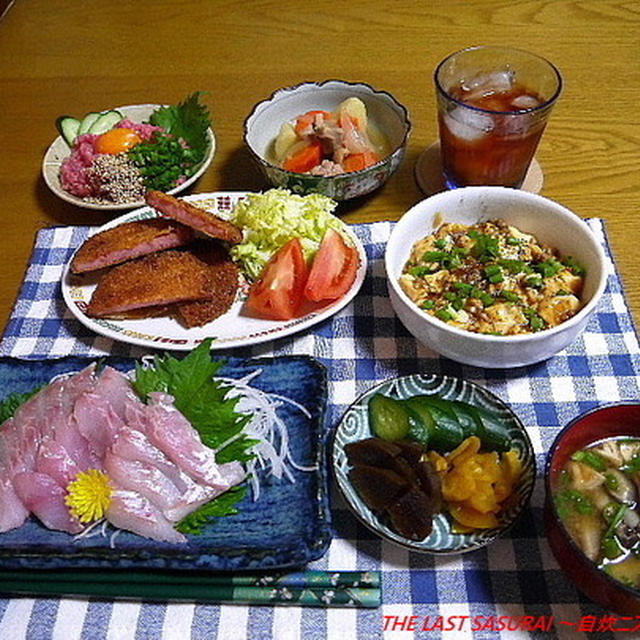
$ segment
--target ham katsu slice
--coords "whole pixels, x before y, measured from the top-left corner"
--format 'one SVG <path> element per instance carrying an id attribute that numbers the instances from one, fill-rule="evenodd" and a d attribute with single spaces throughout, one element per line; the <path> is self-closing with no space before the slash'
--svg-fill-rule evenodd
<path id="1" fill-rule="evenodd" d="M 214 320 L 228 311 L 235 299 L 238 286 L 239 271 L 226 249 L 218 243 L 208 242 L 201 242 L 188 250 L 206 265 L 209 271 L 211 300 L 189 302 L 178 305 L 178 315 L 187 328 L 201 326 Z"/>
<path id="2" fill-rule="evenodd" d="M 187 538 L 173 528 L 173 524 L 167 520 L 158 508 L 148 499 L 133 491 L 121 490 L 115 490 L 112 496 L 112 501 L 106 513 L 107 520 L 116 527 L 130 531 L 142 536 L 161 541 L 176 543 L 187 543 Z"/>
<path id="3" fill-rule="evenodd" d="M 194 233 L 192 229 L 175 221 L 164 218 L 151 219 L 128 222 L 100 232 L 89 238 L 77 251 L 71 263 L 71 271 L 76 274 L 92 271 L 119 264 L 155 252 L 183 246 L 191 242 L 194 238 Z"/>
<path id="4" fill-rule="evenodd" d="M 184 200 L 180 200 L 172 196 L 159 191 L 151 190 L 145 194 L 145 199 L 148 204 L 159 212 L 207 235 L 236 245 L 241 242 L 243 238 L 242 230 L 234 224 L 191 204 Z"/>
<path id="5" fill-rule="evenodd" d="M 117 318 L 121 312 L 164 304 L 209 299 L 211 295 L 208 268 L 191 253 L 174 250 L 149 255 L 113 268 L 102 279 L 95 290 L 87 309 L 88 316 Z"/>
<path id="6" fill-rule="evenodd" d="M 184 472 L 198 482 L 207 484 L 222 490 L 226 490 L 242 481 L 246 474 L 240 462 L 217 464 L 215 451 L 202 443 L 198 434 L 187 420 L 173 405 L 173 397 L 162 393 L 149 393 L 149 403 L 144 410 L 148 421 L 146 434 L 150 442 L 158 448 Z"/>
<path id="7" fill-rule="evenodd" d="M 36 472 L 24 472 L 16 475 L 13 481 L 16 492 L 26 508 L 40 519 L 44 525 L 51 529 L 65 531 L 71 533 L 78 533 L 83 529 L 79 521 L 71 516 L 69 508 L 65 503 L 66 491 L 49 476 L 45 474 Z"/>

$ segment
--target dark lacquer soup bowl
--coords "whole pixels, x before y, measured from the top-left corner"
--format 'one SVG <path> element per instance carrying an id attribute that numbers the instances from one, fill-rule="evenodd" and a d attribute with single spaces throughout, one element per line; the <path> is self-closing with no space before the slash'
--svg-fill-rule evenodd
<path id="1" fill-rule="evenodd" d="M 545 486 L 546 496 L 544 514 L 546 534 L 551 548 L 561 568 L 578 589 L 594 601 L 622 615 L 640 615 L 640 590 L 637 577 L 633 586 L 613 577 L 599 566 L 598 562 L 589 558 L 572 536 L 567 525 L 560 515 L 561 503 L 558 498 L 563 479 L 563 469 L 575 459 L 578 451 L 591 450 L 590 445 L 610 439 L 638 439 L 640 448 L 640 401 L 624 401 L 597 407 L 575 418 L 559 433 L 548 454 L 545 472 Z M 640 543 L 635 545 L 635 557 L 640 565 Z M 603 530 L 610 531 L 612 524 L 602 524 Z M 636 496 L 640 495 L 640 484 L 636 481 Z M 630 467 L 627 462 L 627 475 Z"/>

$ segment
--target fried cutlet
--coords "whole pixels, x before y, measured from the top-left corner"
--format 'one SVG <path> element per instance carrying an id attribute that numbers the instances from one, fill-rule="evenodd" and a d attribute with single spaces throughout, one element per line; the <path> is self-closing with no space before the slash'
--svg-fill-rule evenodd
<path id="1" fill-rule="evenodd" d="M 212 295 L 210 274 L 208 266 L 189 252 L 177 250 L 169 250 L 140 258 L 115 267 L 102 278 L 94 292 L 86 312 L 88 316 L 116 318 L 125 316 L 132 310 L 171 304 L 179 302 L 210 299 Z"/>
<path id="2" fill-rule="evenodd" d="M 241 243 L 243 237 L 241 229 L 234 224 L 191 204 L 184 200 L 180 200 L 172 196 L 159 191 L 151 190 L 146 193 L 145 197 L 146 203 L 161 213 L 211 237 L 233 244 Z"/>
<path id="3" fill-rule="evenodd" d="M 165 218 L 156 218 L 125 223 L 98 233 L 91 237 L 78 249 L 71 263 L 71 271 L 77 274 L 96 270 L 128 261 L 149 254 L 159 251 L 174 248 L 188 244 L 194 239 L 194 231 L 189 227 Z"/>
<path id="4" fill-rule="evenodd" d="M 239 271 L 237 266 L 233 263 L 227 250 L 222 244 L 210 241 L 201 241 L 190 247 L 188 251 L 207 266 L 209 273 L 209 283 L 211 296 L 209 300 L 189 302 L 177 305 L 178 317 L 187 328 L 201 326 L 210 322 L 225 313 L 230 307 L 235 299 L 238 286 Z"/>

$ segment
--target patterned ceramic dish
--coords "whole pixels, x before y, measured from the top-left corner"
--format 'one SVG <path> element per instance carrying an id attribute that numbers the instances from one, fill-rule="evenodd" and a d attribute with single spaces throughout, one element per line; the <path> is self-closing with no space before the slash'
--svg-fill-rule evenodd
<path id="1" fill-rule="evenodd" d="M 48 187 L 60 198 L 72 204 L 85 208 L 103 211 L 121 211 L 128 210 L 146 205 L 143 200 L 134 202 L 106 204 L 91 203 L 64 190 L 61 185 L 59 175 L 63 160 L 69 156 L 71 151 L 68 145 L 62 136 L 58 136 L 50 146 L 43 159 L 42 170 L 43 177 Z M 207 153 L 194 174 L 182 183 L 166 193 L 172 194 L 181 193 L 192 185 L 207 170 L 214 156 L 216 145 L 215 137 L 212 129 L 208 128 L 207 134 L 209 145 Z M 116 107 L 118 111 L 135 122 L 145 122 L 153 112 L 163 105 L 151 104 Z"/>
<path id="2" fill-rule="evenodd" d="M 301 566 L 322 556 L 328 548 L 331 538 L 326 466 L 323 439 L 327 394 L 326 368 L 309 356 L 285 356 L 275 358 L 227 359 L 219 375 L 237 380 L 253 373 L 251 385 L 264 392 L 288 398 L 298 406 L 284 402 L 277 408 L 278 415 L 287 425 L 289 451 L 292 459 L 306 470 L 293 470 L 294 483 L 264 475 L 259 497 L 255 501 L 250 493 L 237 505 L 238 513 L 205 525 L 201 535 L 188 535 L 188 542 L 183 545 L 154 541 L 123 530 L 111 547 L 111 528 L 106 537 L 100 535 L 78 539 L 64 532 L 47 529 L 32 517 L 19 528 L 0 534 L 0 569 L 160 569 L 223 571 L 264 570 Z M 40 387 L 58 375 L 83 369 L 92 360 L 71 357 L 62 359 L 33 362 L 8 358 L 0 358 L 0 402 L 13 393 L 25 393 Z M 104 362 L 123 371 L 130 371 L 135 365 L 134 359 L 108 358 Z"/>
<path id="3" fill-rule="evenodd" d="M 370 389 L 356 400 L 345 413 L 335 432 L 332 447 L 332 461 L 337 483 L 348 505 L 359 520 L 376 534 L 389 541 L 415 551 L 437 554 L 456 554 L 475 550 L 492 542 L 510 528 L 528 504 L 533 488 L 536 475 L 535 458 L 531 442 L 523 425 L 514 412 L 496 396 L 476 384 L 448 376 L 418 374 L 387 380 Z M 457 400 L 489 410 L 498 416 L 509 431 L 513 448 L 517 450 L 523 465 L 523 472 L 515 492 L 513 504 L 502 514 L 500 527 L 466 534 L 453 533 L 451 517 L 441 512 L 434 517 L 432 533 L 423 541 L 415 541 L 402 537 L 386 525 L 361 499 L 348 477 L 349 465 L 344 449 L 346 445 L 372 436 L 368 418 L 368 401 L 375 392 L 402 399 L 420 394 L 437 395 L 449 400 Z"/>
<path id="4" fill-rule="evenodd" d="M 404 156 L 411 127 L 408 111 L 389 93 L 375 90 L 369 85 L 330 80 L 320 83 L 309 82 L 278 90 L 268 99 L 256 105 L 244 123 L 244 140 L 255 161 L 271 184 L 289 189 L 295 193 L 304 194 L 314 192 L 321 193 L 337 200 L 345 200 L 366 194 L 380 187 L 398 167 Z M 293 121 L 300 115 L 310 110 L 334 111 L 341 102 L 350 97 L 358 97 L 364 102 L 371 120 L 387 138 L 391 152 L 376 164 L 363 170 L 327 177 L 296 173 L 282 169 L 268 160 L 269 151 L 283 123 Z"/>

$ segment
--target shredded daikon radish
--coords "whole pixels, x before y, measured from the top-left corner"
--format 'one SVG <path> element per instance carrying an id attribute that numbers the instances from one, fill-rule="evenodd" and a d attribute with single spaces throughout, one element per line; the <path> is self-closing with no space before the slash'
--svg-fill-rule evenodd
<path id="1" fill-rule="evenodd" d="M 236 412 L 252 415 L 242 433 L 261 441 L 252 448 L 257 457 L 246 464 L 250 479 L 254 501 L 258 499 L 260 492 L 259 479 L 255 469 L 267 470 L 278 479 L 286 478 L 289 482 L 296 483 L 292 469 L 305 472 L 317 470 L 318 466 L 304 466 L 294 460 L 289 449 L 289 434 L 286 424 L 278 414 L 277 409 L 286 403 L 302 412 L 308 419 L 312 416 L 304 406 L 284 396 L 264 392 L 250 385 L 251 381 L 262 373 L 261 368 L 253 372 L 240 379 L 217 377 L 219 381 L 229 385 L 228 397 L 239 398 L 236 408 Z M 218 448 L 222 449 L 231 441 L 227 441 Z"/>

